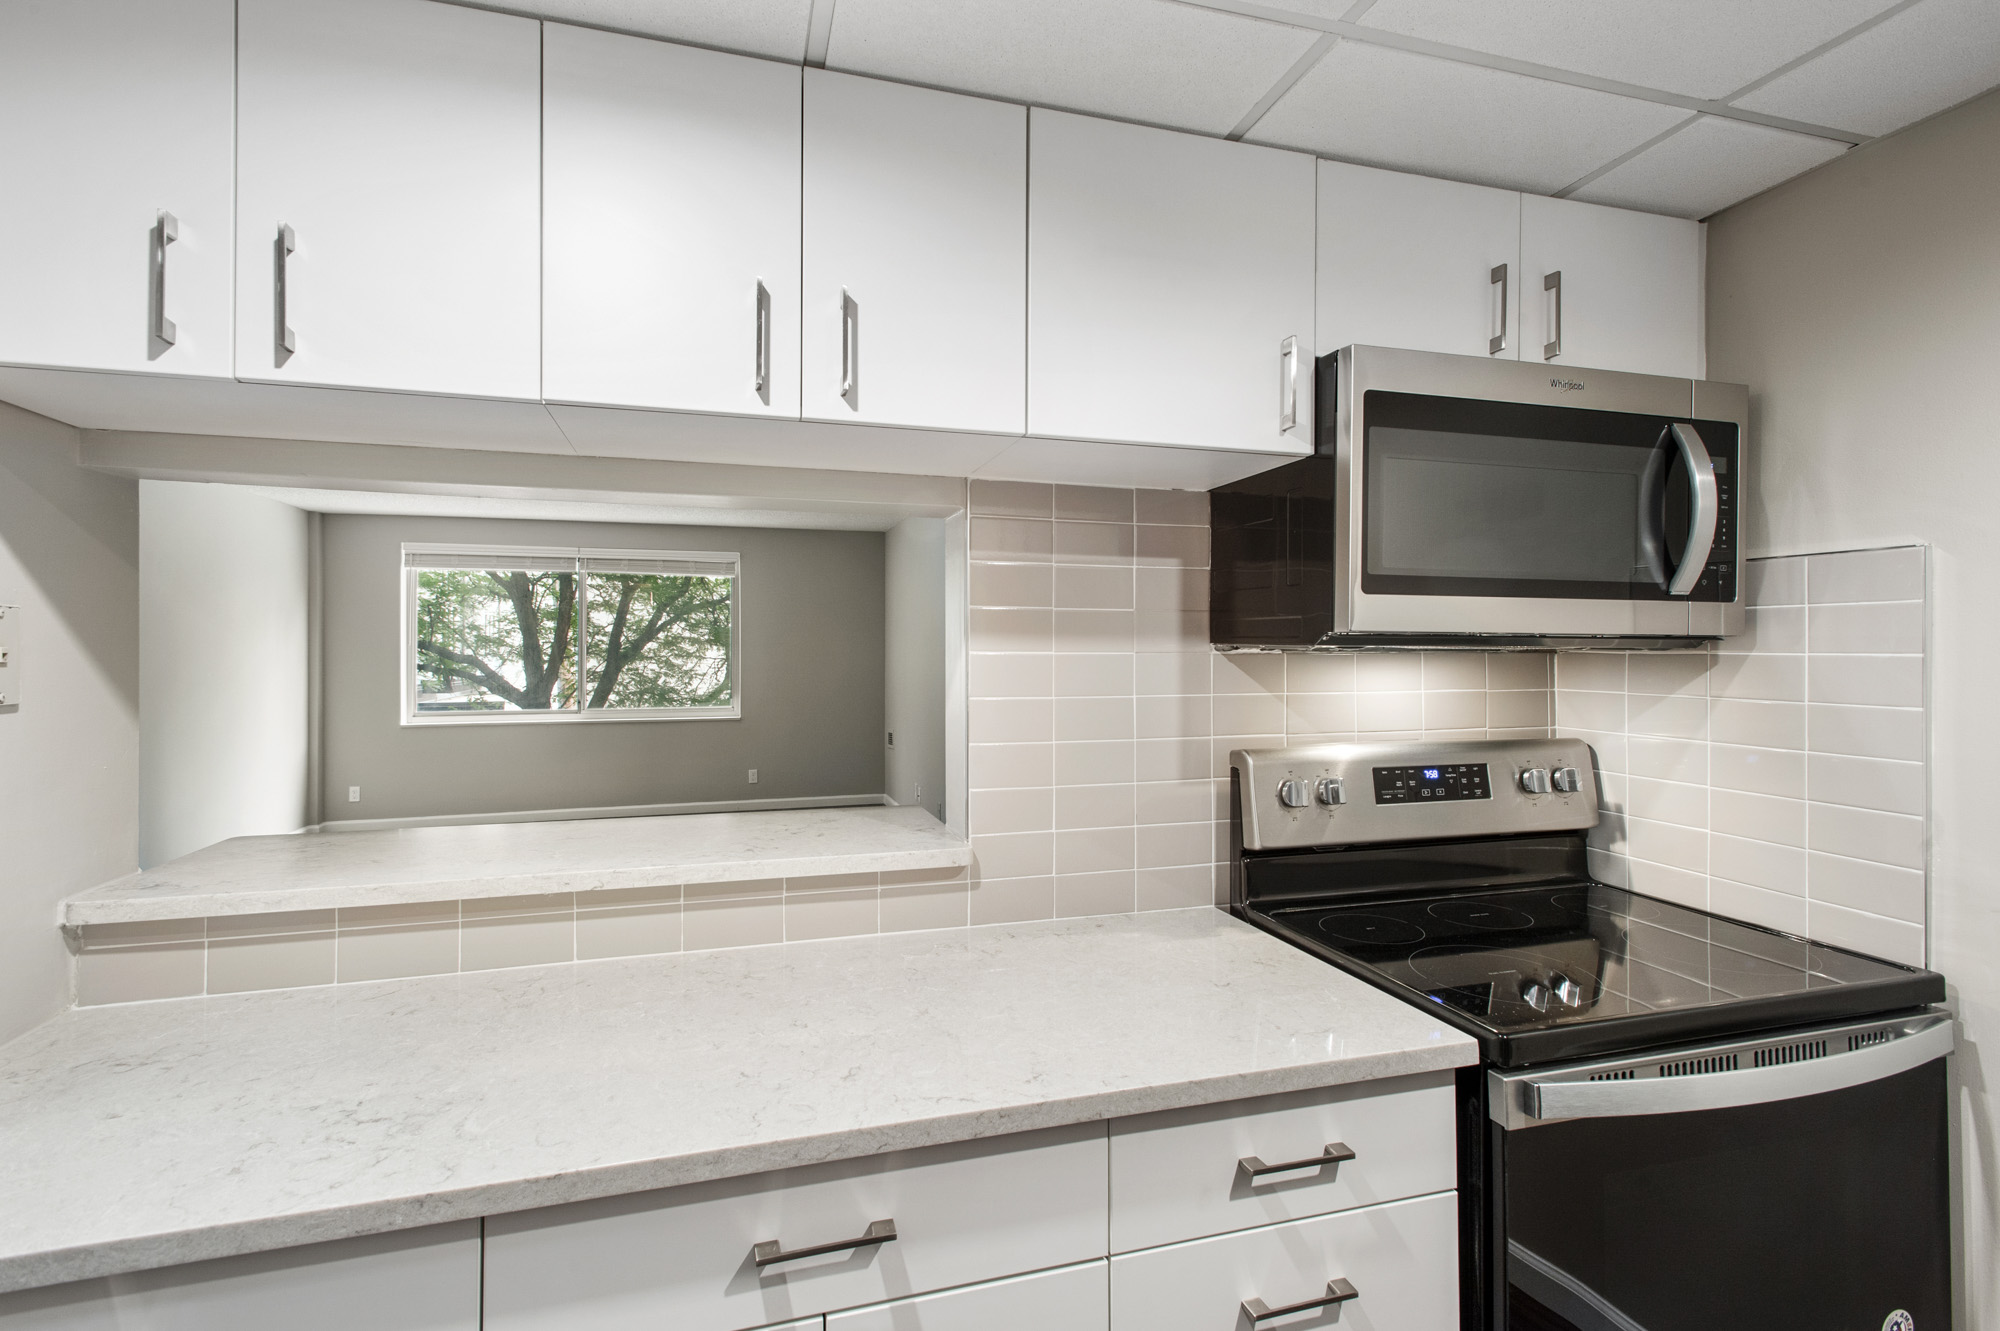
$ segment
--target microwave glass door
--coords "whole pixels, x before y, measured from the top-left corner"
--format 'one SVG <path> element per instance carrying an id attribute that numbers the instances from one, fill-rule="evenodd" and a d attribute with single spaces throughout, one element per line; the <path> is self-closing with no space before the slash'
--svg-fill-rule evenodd
<path id="1" fill-rule="evenodd" d="M 1490 1325 L 1500 1331 L 1706 1331 L 1726 1326 L 1775 1331 L 1879 1331 L 1900 1311 L 1921 1331 L 1951 1326 L 1945 1064 L 1939 1059 L 1881 1080 L 1801 1098 L 1695 1112 L 1567 1119 L 1512 1132 L 1490 1125 L 1503 1202 Z"/>
<path id="2" fill-rule="evenodd" d="M 1732 493 L 1737 445 L 1735 424 L 1591 410 L 1451 398 L 1372 390 L 1364 398 L 1362 592 L 1372 595 L 1519 597 L 1580 600 L 1732 599 L 1707 569 L 1733 551 Z M 1673 585 L 1686 560 L 1695 560 L 1700 582 L 1677 590 Z M 1713 491 L 1698 495 L 1700 467 L 1713 470 Z"/>

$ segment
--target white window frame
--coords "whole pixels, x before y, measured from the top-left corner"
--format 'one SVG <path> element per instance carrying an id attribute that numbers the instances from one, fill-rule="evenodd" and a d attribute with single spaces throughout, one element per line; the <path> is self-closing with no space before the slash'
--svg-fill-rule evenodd
<path id="1" fill-rule="evenodd" d="M 405 542 L 401 547 L 399 571 L 403 598 L 401 724 L 407 726 L 606 724 L 634 721 L 734 720 L 742 717 L 742 577 L 739 551 L 694 551 Z M 529 567 L 550 572 L 572 571 L 586 578 L 592 570 L 605 573 L 663 571 L 731 578 L 730 704 L 724 707 L 563 709 L 456 712 L 418 712 L 417 707 L 419 672 L 417 645 L 418 607 L 417 574 L 424 569 Z M 576 630 L 579 680 L 588 658 L 587 587 L 579 586 Z"/>

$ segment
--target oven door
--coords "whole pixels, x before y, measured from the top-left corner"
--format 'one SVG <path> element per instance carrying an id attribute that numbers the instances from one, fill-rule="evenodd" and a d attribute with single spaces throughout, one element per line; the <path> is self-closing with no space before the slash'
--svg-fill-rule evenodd
<path id="1" fill-rule="evenodd" d="M 1419 358 L 1357 347 L 1350 358 L 1352 386 L 1343 399 L 1346 448 L 1342 588 L 1347 594 L 1342 632 L 1556 637 L 1714 637 L 1731 628 L 1719 608 L 1736 603 L 1736 501 L 1741 459 L 1740 420 L 1696 418 L 1692 382 L 1582 371 L 1551 377 L 1539 367 L 1486 365 L 1454 357 Z"/>
<path id="2" fill-rule="evenodd" d="M 1950 1325 L 1945 1062 L 1953 1038 L 1948 1016 L 1925 1014 L 1745 1042 L 1539 1072 L 1489 1075 L 1487 1325 L 1499 1331 L 1711 1331 L 1719 1326 L 1763 1331 L 1945 1331 Z"/>

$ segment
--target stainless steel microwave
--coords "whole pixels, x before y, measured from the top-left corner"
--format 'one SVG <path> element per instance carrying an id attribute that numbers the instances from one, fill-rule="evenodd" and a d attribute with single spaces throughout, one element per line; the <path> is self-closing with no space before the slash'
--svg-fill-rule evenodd
<path id="1" fill-rule="evenodd" d="M 1352 345 L 1318 361 L 1319 434 L 1314 455 L 1211 491 L 1211 640 L 1219 646 L 1300 649 L 1351 647 L 1675 647 L 1723 638 L 1742 629 L 1743 588 L 1737 557 L 1749 393 L 1740 385 Z"/>

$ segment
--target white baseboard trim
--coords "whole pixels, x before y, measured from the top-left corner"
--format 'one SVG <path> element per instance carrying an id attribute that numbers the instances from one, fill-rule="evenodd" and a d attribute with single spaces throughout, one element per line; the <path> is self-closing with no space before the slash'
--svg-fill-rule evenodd
<path id="1" fill-rule="evenodd" d="M 542 810 L 397 818 L 329 820 L 300 830 L 308 833 L 404 829 L 417 827 L 577 820 L 773 810 L 894 805 L 885 795 L 878 793 L 815 797 L 781 798 Z"/>

